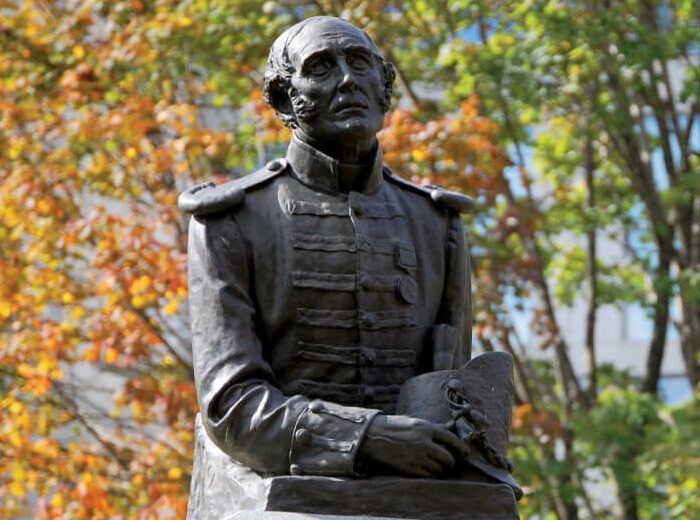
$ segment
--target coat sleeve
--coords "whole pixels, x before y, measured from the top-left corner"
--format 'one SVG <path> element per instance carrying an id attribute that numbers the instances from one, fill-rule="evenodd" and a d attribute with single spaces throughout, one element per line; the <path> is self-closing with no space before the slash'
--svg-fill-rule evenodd
<path id="1" fill-rule="evenodd" d="M 455 211 L 450 210 L 447 234 L 446 253 L 446 277 L 438 323 L 433 329 L 432 337 L 433 341 L 433 370 L 459 368 L 471 358 L 471 280 L 469 252 L 465 236 L 463 224 L 459 214 Z"/>
<path id="2" fill-rule="evenodd" d="M 229 456 L 262 473 L 344 475 L 355 475 L 355 459 L 363 436 L 377 410 L 349 407 L 321 400 L 311 400 L 301 395 L 287 396 L 276 386 L 274 373 L 263 355 L 263 348 L 255 329 L 255 306 L 251 298 L 248 253 L 234 218 L 230 214 L 205 218 L 195 217 L 190 220 L 188 251 L 188 279 L 195 382 L 203 423 L 210 438 Z"/>

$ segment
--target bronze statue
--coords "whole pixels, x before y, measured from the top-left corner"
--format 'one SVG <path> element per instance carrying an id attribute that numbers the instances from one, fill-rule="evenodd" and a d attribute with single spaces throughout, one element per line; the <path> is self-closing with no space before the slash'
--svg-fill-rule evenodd
<path id="1" fill-rule="evenodd" d="M 275 160 L 257 172 L 222 185 L 204 184 L 185 191 L 180 198 L 180 207 L 192 214 L 189 236 L 189 288 L 195 377 L 203 425 L 210 438 L 226 455 L 263 475 L 310 475 L 356 477 L 382 475 L 433 478 L 448 476 L 473 452 L 478 435 L 484 442 L 486 429 L 470 421 L 480 413 L 460 401 L 448 424 L 395 413 L 402 385 L 417 375 L 462 367 L 470 358 L 470 299 L 468 257 L 459 213 L 472 207 L 471 198 L 434 187 L 422 188 L 403 180 L 384 165 L 376 137 L 390 104 L 394 72 L 367 34 L 340 18 L 314 17 L 288 28 L 272 45 L 266 70 L 264 96 L 293 134 L 285 159 Z M 486 464 L 503 459 L 504 453 L 493 453 Z"/>

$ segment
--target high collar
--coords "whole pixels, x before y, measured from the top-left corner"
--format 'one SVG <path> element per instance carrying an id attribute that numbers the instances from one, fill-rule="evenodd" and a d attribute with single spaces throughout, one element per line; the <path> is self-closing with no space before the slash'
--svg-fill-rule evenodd
<path id="1" fill-rule="evenodd" d="M 298 179 L 305 184 L 318 190 L 335 194 L 340 192 L 340 179 L 356 177 L 358 175 L 364 175 L 365 180 L 362 192 L 368 194 L 375 192 L 380 186 L 382 181 L 382 152 L 377 142 L 374 162 L 362 164 L 354 164 L 342 163 L 293 136 L 287 151 L 286 158 Z"/>

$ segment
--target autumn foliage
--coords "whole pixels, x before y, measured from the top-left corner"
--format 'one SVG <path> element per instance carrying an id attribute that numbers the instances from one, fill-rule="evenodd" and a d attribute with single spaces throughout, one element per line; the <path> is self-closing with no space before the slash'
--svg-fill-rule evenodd
<path id="1" fill-rule="evenodd" d="M 144 6 L 139 2 L 103 6 L 94 2 L 64 3 L 26 2 L 0 5 L 0 86 L 1 114 L 0 261 L 3 275 L 0 284 L 1 383 L 0 436 L 0 518 L 19 518 L 28 513 L 43 518 L 184 518 L 192 449 L 192 421 L 195 399 L 186 341 L 186 286 L 183 220 L 176 207 L 177 187 L 205 174 L 230 144 L 226 134 L 211 132 L 196 126 L 194 106 L 174 98 L 173 86 L 153 68 L 159 54 L 144 36 L 148 29 L 174 30 L 188 24 L 181 18 L 138 17 Z M 206 88 L 193 82 L 187 88 Z"/>

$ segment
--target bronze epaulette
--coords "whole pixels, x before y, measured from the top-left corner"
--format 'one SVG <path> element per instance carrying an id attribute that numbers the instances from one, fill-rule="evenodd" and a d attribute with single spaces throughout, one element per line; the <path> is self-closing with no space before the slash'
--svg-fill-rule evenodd
<path id="1" fill-rule="evenodd" d="M 473 209 L 475 205 L 474 201 L 470 196 L 455 192 L 446 190 L 438 186 L 431 185 L 425 186 L 419 186 L 408 181 L 396 175 L 385 165 L 383 171 L 386 179 L 398 185 L 430 198 L 435 202 L 460 213 L 467 213 Z"/>
<path id="2" fill-rule="evenodd" d="M 192 187 L 181 193 L 178 199 L 178 206 L 182 211 L 195 215 L 208 215 L 239 206 L 244 200 L 246 191 L 267 181 L 281 174 L 286 170 L 287 162 L 283 159 L 278 159 L 270 162 L 263 168 L 249 175 L 217 185 L 210 181 Z"/>

